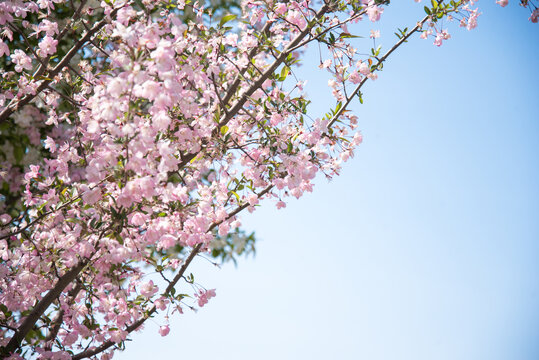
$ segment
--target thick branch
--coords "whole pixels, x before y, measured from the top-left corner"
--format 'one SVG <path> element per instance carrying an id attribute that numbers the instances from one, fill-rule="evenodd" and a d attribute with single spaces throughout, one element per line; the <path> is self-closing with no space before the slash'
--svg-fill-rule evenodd
<path id="1" fill-rule="evenodd" d="M 55 319 L 51 324 L 51 328 L 49 333 L 44 340 L 45 344 L 45 350 L 50 351 L 61 327 L 64 321 L 64 317 L 65 313 L 64 309 L 61 309 L 57 314 Z M 75 287 L 69 291 L 68 296 L 71 298 L 69 302 L 71 304 L 73 303 L 76 297 L 82 288 L 81 282 L 77 282 Z"/>
<path id="2" fill-rule="evenodd" d="M 2 350 L 1 354 L 2 358 L 6 358 L 20 347 L 21 343 L 28 333 L 33 327 L 38 320 L 56 298 L 58 298 L 63 291 L 76 277 L 87 263 L 83 261 L 71 269 L 62 276 L 55 285 L 37 304 L 19 327 L 7 345 Z"/>

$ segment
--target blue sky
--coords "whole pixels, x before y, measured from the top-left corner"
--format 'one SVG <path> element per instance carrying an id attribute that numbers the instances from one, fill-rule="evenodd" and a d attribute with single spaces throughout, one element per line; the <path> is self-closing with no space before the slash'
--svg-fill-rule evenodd
<path id="1" fill-rule="evenodd" d="M 246 228 L 256 231 L 259 249 L 255 258 L 241 259 L 237 268 L 230 264 L 219 270 L 200 258 L 192 270 L 204 287 L 217 289 L 217 297 L 196 314 L 174 315 L 170 335 L 162 339 L 157 333 L 160 318 L 152 320 L 117 359 L 182 358 L 238 360 L 249 359 L 389 359 L 530 360 L 539 358 L 539 151 L 538 83 L 539 25 L 527 22 L 529 14 L 513 1 L 505 10 L 495 5 L 493 0 L 479 1 L 482 11 L 477 30 L 470 32 L 451 26 L 452 39 L 437 49 L 430 40 L 413 39 L 389 59 L 378 80 L 367 85 L 364 92 L 365 104 L 353 103 L 365 141 L 339 177 L 330 182 L 319 178 L 314 193 L 288 203 L 287 209 L 277 210 L 268 202 L 242 220 Z M 422 6 L 409 1 L 393 1 L 380 22 L 370 27 L 382 31 L 382 43 L 388 48 L 394 28 L 413 25 L 422 15 Z M 327 80 L 311 69 L 316 66 L 317 56 L 301 70 L 308 82 L 307 91 L 313 101 L 312 116 L 318 116 L 330 102 Z"/>

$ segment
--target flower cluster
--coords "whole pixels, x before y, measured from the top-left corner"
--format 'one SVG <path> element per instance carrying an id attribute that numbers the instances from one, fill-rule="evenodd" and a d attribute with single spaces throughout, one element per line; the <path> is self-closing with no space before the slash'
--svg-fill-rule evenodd
<path id="1" fill-rule="evenodd" d="M 128 336 L 159 311 L 175 312 L 206 305 L 216 290 L 202 290 L 186 270 L 197 254 L 208 253 L 217 258 L 234 260 L 233 254 L 248 253 L 254 240 L 240 231 L 240 212 L 255 210 L 265 198 L 282 208 L 289 197 L 299 198 L 313 189 L 313 180 L 320 172 L 329 178 L 337 174 L 363 139 L 357 128 L 357 117 L 346 109 L 368 79 L 375 80 L 387 56 L 414 33 L 433 34 L 437 45 L 450 36 L 445 30 L 437 30 L 438 19 L 460 16 L 467 29 L 475 27 L 478 12 L 470 7 L 474 1 L 452 2 L 451 6 L 435 4 L 412 30 L 401 32 L 397 43 L 383 56 L 380 47 L 373 47 L 368 55 L 353 46 L 349 25 L 361 21 L 378 22 L 390 1 L 376 0 L 287 1 L 245 0 L 241 2 L 242 15 L 215 12 L 189 0 L 113 1 L 14 0 L 0 3 L 0 75 L 0 289 L 0 357 L 5 358 L 79 359 L 92 358 L 110 359 L 115 349 L 121 349 Z M 306 46 L 317 42 L 327 49 L 328 59 L 321 59 L 321 68 L 328 71 L 335 105 L 328 113 L 315 119 L 307 115 L 308 100 L 303 93 L 304 83 L 292 76 Z M 190 293 L 178 293 L 180 285 L 193 288 Z M 166 324 L 158 332 L 165 337 L 170 330 Z M 372 32 L 373 42 L 380 32 Z"/>

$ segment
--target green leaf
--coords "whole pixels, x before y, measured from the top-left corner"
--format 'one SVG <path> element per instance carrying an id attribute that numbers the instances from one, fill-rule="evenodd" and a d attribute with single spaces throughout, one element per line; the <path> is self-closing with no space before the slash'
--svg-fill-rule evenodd
<path id="1" fill-rule="evenodd" d="M 231 193 L 235 196 L 238 203 L 240 203 L 240 197 L 235 191 L 231 190 L 230 189 L 230 193 Z"/>
<path id="2" fill-rule="evenodd" d="M 225 16 L 220 20 L 219 27 L 221 27 L 226 23 L 232 20 L 236 19 L 237 15 L 233 14 L 230 14 Z"/>
<path id="3" fill-rule="evenodd" d="M 220 131 L 222 135 L 225 135 L 228 131 L 229 130 L 228 126 L 225 125 L 221 127 Z"/>
<path id="4" fill-rule="evenodd" d="M 427 15 L 431 15 L 431 13 L 430 9 L 426 6 L 424 8 L 425 12 Z"/>
<path id="5" fill-rule="evenodd" d="M 280 81 L 284 81 L 288 75 L 290 70 L 291 69 L 287 66 L 284 66 L 281 71 L 280 76 L 279 82 Z"/>
<path id="6" fill-rule="evenodd" d="M 359 91 L 358 96 L 359 100 L 362 105 L 363 103 L 362 93 L 360 92 Z"/>
<path id="7" fill-rule="evenodd" d="M 340 36 L 340 38 L 344 39 L 345 38 L 362 38 L 362 36 L 359 36 L 353 35 L 349 33 L 341 33 Z"/>
<path id="8" fill-rule="evenodd" d="M 338 103 L 335 109 L 334 113 L 338 113 L 339 111 L 342 107 L 342 102 L 338 102 Z"/>

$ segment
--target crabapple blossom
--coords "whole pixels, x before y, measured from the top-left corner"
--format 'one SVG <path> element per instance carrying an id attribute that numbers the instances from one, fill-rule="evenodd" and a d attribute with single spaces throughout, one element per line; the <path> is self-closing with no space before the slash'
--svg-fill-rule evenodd
<path id="1" fill-rule="evenodd" d="M 201 307 L 208 303 L 209 299 L 216 296 L 216 292 L 215 289 L 212 289 L 208 290 L 200 290 L 196 295 L 196 296 L 198 300 L 198 305 Z"/>
<path id="2" fill-rule="evenodd" d="M 357 118 L 348 108 L 353 99 L 360 98 L 365 84 L 376 79 L 388 57 L 417 33 L 439 45 L 451 37 L 447 29 L 453 20 L 469 30 L 477 27 L 476 1 L 436 2 L 425 8 L 426 16 L 400 33 L 391 47 L 365 45 L 356 40 L 354 23 L 382 21 L 389 0 L 265 1 L 241 0 L 241 14 L 205 7 L 203 3 L 180 0 L 132 1 L 13 0 L 0 3 L 0 60 L 4 66 L 0 80 L 0 359 L 110 359 L 144 323 L 159 312 L 173 314 L 205 306 L 216 294 L 215 289 L 205 290 L 187 270 L 198 254 L 226 261 L 254 252 L 255 238 L 241 230 L 241 214 L 269 202 L 281 210 L 291 197 L 298 198 L 313 190 L 316 176 L 335 177 L 362 141 Z M 327 72 L 333 99 L 326 114 L 308 113 L 307 83 L 296 74 L 307 46 L 320 45 L 320 71 Z M 538 12 L 530 0 L 531 22 L 537 22 Z M 164 337 L 170 332 L 168 321 L 158 331 Z M 380 32 L 372 30 L 369 37 L 379 39 Z"/>
<path id="3" fill-rule="evenodd" d="M 168 325 L 164 325 L 159 328 L 159 334 L 162 336 L 167 336 L 169 334 L 170 330 L 170 329 Z"/>
<path id="4" fill-rule="evenodd" d="M 8 45 L 0 39 L 0 56 L 10 55 L 10 51 Z"/>
<path id="5" fill-rule="evenodd" d="M 56 51 L 56 47 L 58 43 L 58 41 L 54 39 L 50 36 L 48 35 L 47 34 L 39 44 L 39 49 L 38 54 L 43 57 L 54 54 Z"/>

